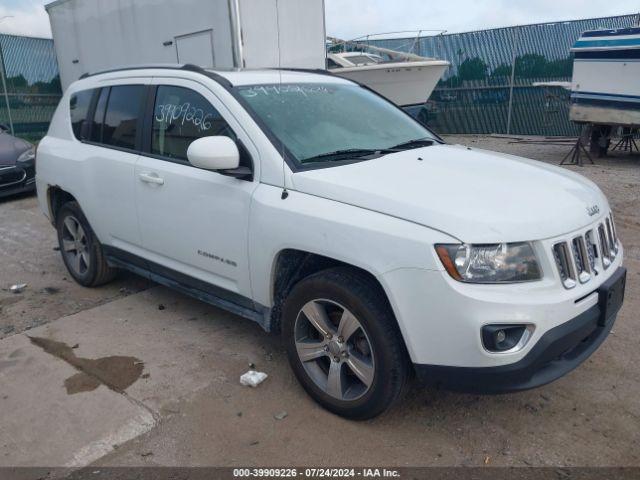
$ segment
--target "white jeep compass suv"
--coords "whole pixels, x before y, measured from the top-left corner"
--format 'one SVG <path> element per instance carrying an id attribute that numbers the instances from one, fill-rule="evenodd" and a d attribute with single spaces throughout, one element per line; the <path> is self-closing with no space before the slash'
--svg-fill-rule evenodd
<path id="1" fill-rule="evenodd" d="M 622 265 L 622 252 L 607 200 L 595 184 L 572 172 L 527 159 L 449 145 L 390 102 L 357 83 L 322 72 L 282 70 L 216 72 L 188 65 L 125 69 L 84 76 L 67 90 L 37 151 L 37 189 L 42 209 L 56 228 L 63 260 L 73 278 L 84 286 L 96 286 L 111 280 L 122 267 L 259 323 L 267 331 L 281 332 L 293 371 L 308 393 L 325 408 L 352 419 L 370 418 L 390 408 L 414 373 L 425 383 L 461 390 L 494 393 L 527 389 L 551 382 L 573 369 L 591 355 L 608 335 L 623 300 L 626 273 Z"/>

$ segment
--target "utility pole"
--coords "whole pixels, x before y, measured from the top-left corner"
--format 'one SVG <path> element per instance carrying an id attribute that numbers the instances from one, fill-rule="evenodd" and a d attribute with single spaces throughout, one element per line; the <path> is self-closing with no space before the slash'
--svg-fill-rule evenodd
<path id="1" fill-rule="evenodd" d="M 506 133 L 508 136 L 511 132 L 512 115 L 513 103 L 513 99 L 515 76 L 518 43 L 519 27 L 514 27 L 513 39 L 512 46 L 512 68 L 510 82 L 510 93 L 509 98 L 508 113 Z"/>

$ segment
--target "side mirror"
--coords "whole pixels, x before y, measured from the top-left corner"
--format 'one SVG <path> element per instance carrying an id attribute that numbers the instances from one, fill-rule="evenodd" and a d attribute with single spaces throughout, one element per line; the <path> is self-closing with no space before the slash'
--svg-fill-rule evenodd
<path id="1" fill-rule="evenodd" d="M 7 125 L 3 124 L 0 124 L 0 132 L 9 132 L 10 130 L 10 129 Z"/>
<path id="2" fill-rule="evenodd" d="M 239 151 L 237 146 L 231 138 L 224 136 L 211 136 L 201 138 L 194 141 L 189 145 L 187 152 L 187 157 L 190 163 L 195 166 L 203 169 L 215 171 L 226 170 L 233 170 L 239 168 L 240 156 Z"/>

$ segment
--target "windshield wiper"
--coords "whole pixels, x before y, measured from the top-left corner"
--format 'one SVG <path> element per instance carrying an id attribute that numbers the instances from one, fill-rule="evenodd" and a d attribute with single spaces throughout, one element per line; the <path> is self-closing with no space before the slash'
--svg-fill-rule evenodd
<path id="1" fill-rule="evenodd" d="M 427 146 L 432 146 L 435 141 L 429 138 L 424 138 L 420 139 L 417 139 L 402 143 L 389 148 L 389 150 L 398 151 L 406 150 L 416 148 Z"/>
<path id="2" fill-rule="evenodd" d="M 353 148 L 349 149 L 343 149 L 325 153 L 310 157 L 302 160 L 303 163 L 324 160 L 338 160 L 346 158 L 357 158 L 372 155 L 380 155 L 397 152 L 398 150 L 386 148 L 366 149 Z"/>
<path id="3" fill-rule="evenodd" d="M 423 138 L 408 141 L 391 147 L 383 148 L 375 148 L 367 149 L 357 148 L 343 149 L 325 153 L 310 157 L 302 160 L 304 163 L 324 160 L 328 161 L 333 160 L 338 160 L 352 158 L 359 158 L 371 155 L 377 155 L 379 156 L 425 146 L 430 146 L 434 144 L 434 140 L 432 139 Z"/>

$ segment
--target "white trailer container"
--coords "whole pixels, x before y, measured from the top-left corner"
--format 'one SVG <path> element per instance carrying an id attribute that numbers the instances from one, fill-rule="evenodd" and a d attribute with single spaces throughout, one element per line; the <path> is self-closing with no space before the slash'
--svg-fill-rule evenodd
<path id="1" fill-rule="evenodd" d="M 137 64 L 178 63 L 191 63 L 207 68 L 263 68 L 268 67 L 325 68 L 325 41 L 324 0 L 57 0 L 47 5 L 60 71 L 63 89 L 84 73 Z"/>

